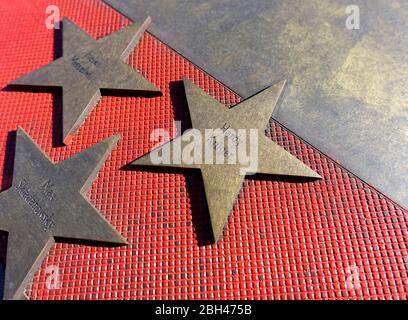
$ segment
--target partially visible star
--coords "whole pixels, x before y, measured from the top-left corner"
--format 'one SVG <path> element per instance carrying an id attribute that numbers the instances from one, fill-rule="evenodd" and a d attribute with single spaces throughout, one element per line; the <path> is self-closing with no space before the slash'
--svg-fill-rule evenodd
<path id="1" fill-rule="evenodd" d="M 114 136 L 96 144 L 89 148 L 66 160 L 57 164 L 52 163 L 49 159 L 20 127 L 17 132 L 13 179 L 12 187 L 0 194 L 0 230 L 8 232 L 5 280 L 3 299 L 19 299 L 23 297 L 25 288 L 45 258 L 50 248 L 57 242 L 68 242 L 88 244 L 113 245 L 123 245 L 127 243 L 125 239 L 110 224 L 85 196 L 100 169 L 116 144 L 120 137 Z"/>
<path id="2" fill-rule="evenodd" d="M 248 138 L 251 129 L 257 129 L 258 151 L 256 155 L 258 159 L 256 168 L 251 168 L 237 161 L 231 164 L 226 161 L 233 155 L 228 150 L 220 148 L 219 144 L 212 145 L 214 155 L 220 152 L 225 159 L 225 164 L 207 163 L 192 163 L 191 158 L 187 161 L 173 150 L 186 150 L 191 150 L 191 143 L 195 144 L 197 140 L 192 140 L 188 131 L 129 164 L 129 166 L 155 166 L 194 169 L 200 170 L 204 183 L 206 198 L 210 216 L 214 241 L 220 240 L 226 222 L 242 186 L 246 175 L 251 174 L 260 174 L 272 177 L 286 177 L 300 182 L 321 179 L 320 175 L 274 142 L 265 136 L 265 130 L 285 86 L 286 81 L 279 82 L 229 109 L 210 96 L 190 81 L 185 78 L 184 85 L 192 127 L 200 132 L 200 137 L 205 137 L 205 129 L 219 129 L 223 134 L 239 144 L 241 139 L 246 145 L 246 150 L 249 150 L 249 139 L 245 141 L 239 136 L 233 133 L 243 129 Z M 156 157 L 164 152 L 169 152 L 168 163 L 158 163 Z M 198 149 L 204 154 L 206 150 L 203 142 L 202 147 Z"/>
<path id="3" fill-rule="evenodd" d="M 63 56 L 49 64 L 19 78 L 8 84 L 13 88 L 62 88 L 63 106 L 62 134 L 64 143 L 68 144 L 85 119 L 99 100 L 104 92 L 111 94 L 126 95 L 145 95 L 156 96 L 161 94 L 160 90 L 144 78 L 140 73 L 124 62 L 137 44 L 152 20 L 148 17 L 142 24 L 135 23 L 106 37 L 96 40 L 83 31 L 67 18 L 63 19 Z"/>

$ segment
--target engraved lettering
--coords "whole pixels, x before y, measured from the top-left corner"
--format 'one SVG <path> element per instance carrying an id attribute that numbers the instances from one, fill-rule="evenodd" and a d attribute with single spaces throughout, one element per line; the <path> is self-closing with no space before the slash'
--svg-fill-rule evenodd
<path id="1" fill-rule="evenodd" d="M 52 201 L 55 199 L 56 195 L 55 191 L 54 190 L 54 184 L 49 180 L 42 185 L 42 192 L 45 197 L 50 201 Z"/>
<path id="2" fill-rule="evenodd" d="M 217 134 L 212 135 L 209 139 L 216 153 L 220 153 L 226 158 L 232 155 L 233 157 L 236 153 L 231 151 L 243 143 L 241 135 L 237 133 L 234 129 L 231 129 L 231 125 L 227 123 L 223 123 L 225 124 L 219 129 L 213 130 L 217 133 L 221 132 L 223 136 L 215 135 Z M 225 137 L 228 141 L 227 147 L 225 147 L 224 142 Z M 230 148 L 234 146 L 235 148 Z"/>
<path id="3" fill-rule="evenodd" d="M 72 57 L 71 62 L 71 63 L 75 70 L 82 74 L 89 80 L 94 80 L 95 78 L 94 73 L 95 75 L 95 70 L 91 70 L 97 68 L 98 68 L 103 64 L 90 52 L 85 55 L 86 56 L 80 57 L 76 55 Z"/>
<path id="4" fill-rule="evenodd" d="M 22 179 L 15 188 L 15 189 L 20 196 L 28 205 L 31 209 L 34 215 L 38 217 L 43 225 L 43 229 L 44 231 L 48 231 L 54 227 L 55 223 L 53 219 L 54 215 L 54 213 L 50 216 L 44 212 L 42 208 L 33 197 L 27 189 L 29 189 L 27 187 L 28 183 L 26 179 Z"/>
<path id="5" fill-rule="evenodd" d="M 71 60 L 72 65 L 76 70 L 82 74 L 88 79 L 92 79 L 92 73 L 85 67 L 80 63 L 79 58 L 80 57 L 74 56 Z"/>

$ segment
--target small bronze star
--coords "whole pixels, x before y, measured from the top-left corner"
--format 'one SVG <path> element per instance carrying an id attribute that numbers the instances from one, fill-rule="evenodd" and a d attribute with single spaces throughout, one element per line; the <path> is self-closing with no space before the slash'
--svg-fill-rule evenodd
<path id="1" fill-rule="evenodd" d="M 213 154 L 212 159 L 220 153 L 225 160 L 224 164 L 198 162 L 205 158 L 198 157 L 199 161 L 192 163 L 191 158 L 187 160 L 174 152 L 179 145 L 181 150 L 191 151 L 191 141 L 202 141 L 206 140 L 191 140 L 191 130 L 134 161 L 128 166 L 157 166 L 178 168 L 199 169 L 202 175 L 211 222 L 214 240 L 218 241 L 222 234 L 223 228 L 245 179 L 245 175 L 258 174 L 286 177 L 291 181 L 295 178 L 299 181 L 321 179 L 319 175 L 284 149 L 265 136 L 265 131 L 273 111 L 285 87 L 285 81 L 280 82 L 264 90 L 248 99 L 229 109 L 203 91 L 188 80 L 184 80 L 184 86 L 193 129 L 198 129 L 201 137 L 205 137 L 205 129 L 217 129 L 226 138 L 230 139 L 237 145 L 243 143 L 248 151 L 250 138 L 243 142 L 242 137 L 236 133 L 242 130 L 248 134 L 253 129 L 257 129 L 256 134 L 258 150 L 256 155 L 258 159 L 256 168 L 245 167 L 239 161 L 227 163 L 227 160 L 232 158 L 232 153 L 214 140 L 211 140 L 210 147 Z M 168 151 L 170 162 L 157 163 L 157 156 L 161 154 L 164 160 L 166 151 Z M 202 154 L 208 151 L 203 143 L 198 149 Z"/>
<path id="2" fill-rule="evenodd" d="M 120 245 L 127 244 L 125 240 L 84 196 L 120 137 L 114 136 L 103 141 L 58 164 L 53 164 L 50 160 L 39 148 L 23 130 L 19 128 L 17 132 L 13 179 L 12 187 L 0 194 L 0 230 L 8 232 L 5 281 L 3 299 L 19 299 L 23 297 L 25 288 L 55 242 L 66 242 L 92 244 Z"/>
<path id="3" fill-rule="evenodd" d="M 63 115 L 62 126 L 63 142 L 67 144 L 101 97 L 102 93 L 116 94 L 120 95 L 139 94 L 156 96 L 161 94 L 160 90 L 150 83 L 138 72 L 124 62 L 127 58 L 151 22 L 150 16 L 141 25 L 135 23 L 106 37 L 96 40 L 92 38 L 67 18 L 63 19 L 63 56 L 49 64 L 19 78 L 8 85 L 12 88 L 21 88 L 25 89 L 36 88 L 62 88 L 63 106 Z"/>

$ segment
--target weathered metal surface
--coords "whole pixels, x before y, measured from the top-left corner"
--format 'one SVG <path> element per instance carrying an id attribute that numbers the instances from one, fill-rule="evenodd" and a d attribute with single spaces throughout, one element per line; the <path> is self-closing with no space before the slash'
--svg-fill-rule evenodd
<path id="1" fill-rule="evenodd" d="M 153 34 L 242 96 L 247 97 L 269 84 L 271 80 L 289 78 L 290 87 L 283 102 L 273 115 L 275 119 L 320 150 L 334 158 L 352 172 L 401 204 L 408 206 L 408 92 L 407 88 L 408 74 L 407 36 L 408 2 L 399 0 L 307 0 L 204 0 L 104 0 L 131 19 L 136 20 L 149 13 L 155 22 L 150 29 Z M 358 5 L 361 25 L 359 30 L 347 30 L 345 23 L 349 15 L 345 9 L 350 5 Z"/>
<path id="2" fill-rule="evenodd" d="M 3 299 L 19 299 L 23 297 L 25 288 L 55 242 L 68 242 L 88 244 L 123 245 L 126 241 L 85 197 L 85 195 L 111 151 L 121 137 L 114 136 L 103 141 L 58 164 L 53 164 L 48 158 L 22 129 L 18 129 L 14 165 L 13 184 L 10 188 L 0 194 L 0 230 L 8 232 L 4 293 Z"/>
<path id="3" fill-rule="evenodd" d="M 201 139 L 194 139 L 191 135 L 192 131 L 187 131 L 180 136 L 131 163 L 130 165 L 153 166 L 157 165 L 164 167 L 198 169 L 202 174 L 213 234 L 215 242 L 219 240 L 224 226 L 243 183 L 246 175 L 251 174 L 271 175 L 290 178 L 299 181 L 319 179 L 319 175 L 284 149 L 265 136 L 265 130 L 268 124 L 272 113 L 285 86 L 284 80 L 264 90 L 252 97 L 229 109 L 203 91 L 188 80 L 184 80 L 184 84 L 192 126 Z M 230 139 L 231 145 L 226 141 L 222 144 L 220 139 L 214 144 L 213 135 L 206 133 L 206 129 L 220 129 L 222 141 Z M 251 161 L 239 161 L 239 152 L 238 147 L 243 147 Z M 157 164 L 155 156 L 168 152 L 167 162 L 164 155 L 162 164 Z M 255 129 L 256 141 L 250 139 L 250 129 Z M 216 163 L 216 157 L 221 154 L 224 164 Z M 252 143 L 258 147 L 254 153 L 249 153 Z M 184 155 L 192 155 L 194 162 L 190 162 Z M 210 154 L 210 161 L 206 162 L 204 157 Z M 206 147 L 205 142 L 210 142 Z"/>
<path id="4" fill-rule="evenodd" d="M 159 95 L 160 91 L 135 70 L 124 62 L 149 25 L 152 19 L 148 18 L 141 24 L 135 23 L 106 37 L 96 40 L 92 38 L 73 23 L 66 17 L 63 22 L 63 56 L 49 64 L 17 79 L 9 85 L 13 88 L 53 88 L 62 88 L 63 104 L 63 119 L 62 124 L 63 142 L 67 144 L 101 97 L 106 90 L 110 94 Z"/>

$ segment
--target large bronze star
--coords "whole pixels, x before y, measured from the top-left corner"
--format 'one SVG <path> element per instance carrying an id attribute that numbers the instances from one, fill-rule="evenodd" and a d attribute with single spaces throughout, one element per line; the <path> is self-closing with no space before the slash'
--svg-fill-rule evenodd
<path id="1" fill-rule="evenodd" d="M 22 129 L 18 129 L 17 134 L 12 187 L 0 194 L 0 230 L 8 231 L 7 252 L 4 293 L 3 299 L 19 299 L 23 297 L 24 289 L 45 258 L 47 253 L 55 242 L 68 242 L 92 244 L 97 243 L 105 243 L 111 245 L 118 245 L 127 244 L 125 240 L 84 196 L 96 177 L 100 168 L 119 139 L 119 136 L 114 136 L 103 141 L 58 164 L 53 164 L 48 158 Z"/>
<path id="2" fill-rule="evenodd" d="M 185 158 L 175 151 L 178 146 L 188 154 L 197 152 L 190 146 L 200 140 L 192 139 L 191 130 L 136 160 L 128 165 L 155 166 L 196 169 L 201 170 L 211 222 L 214 240 L 218 241 L 222 234 L 222 231 L 233 205 L 242 186 L 246 174 L 259 174 L 288 177 L 299 181 L 321 179 L 319 175 L 284 149 L 265 136 L 265 131 L 273 111 L 284 88 L 286 82 L 282 81 L 264 90 L 248 99 L 229 109 L 207 94 L 188 80 L 183 80 L 193 129 L 197 129 L 201 136 L 202 147 L 197 149 L 203 153 L 208 152 L 203 142 L 211 140 L 210 148 L 213 153 L 213 160 L 221 151 L 225 164 L 207 163 L 198 163 L 201 157 L 197 158 L 197 162 L 192 163 L 191 158 Z M 258 129 L 256 133 L 258 152 L 251 156 L 253 161 L 258 156 L 257 167 L 244 166 L 243 162 L 227 163 L 229 159 L 237 158 L 237 153 L 234 154 L 233 149 L 223 147 L 213 136 L 205 136 L 205 129 L 218 129 L 225 139 L 231 139 L 233 147 L 241 143 L 245 144 L 246 149 L 250 150 L 250 129 Z M 238 134 L 238 129 L 243 129 L 247 136 L 247 141 L 243 140 L 242 132 Z M 170 153 L 166 163 L 166 152 Z M 159 156 L 163 163 L 158 163 Z"/>
<path id="3" fill-rule="evenodd" d="M 135 23 L 106 37 L 96 40 L 92 38 L 73 23 L 66 17 L 63 21 L 63 56 L 49 64 L 19 78 L 8 85 L 13 88 L 62 88 L 63 104 L 63 119 L 62 124 L 63 142 L 67 144 L 101 97 L 102 93 L 130 95 L 128 94 L 161 95 L 160 91 L 133 68 L 124 62 L 151 22 L 150 18 L 146 19 L 142 25 Z"/>

